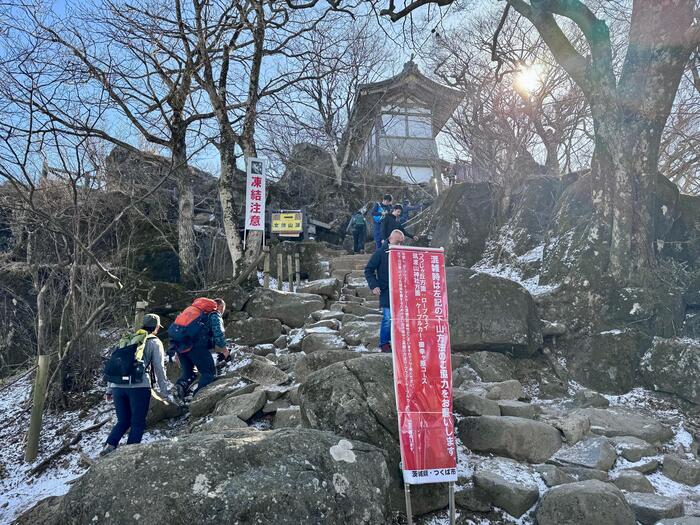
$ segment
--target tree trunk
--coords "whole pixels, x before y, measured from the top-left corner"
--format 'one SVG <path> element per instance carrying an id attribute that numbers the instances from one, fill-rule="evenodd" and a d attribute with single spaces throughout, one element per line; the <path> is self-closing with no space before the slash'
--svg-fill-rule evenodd
<path id="1" fill-rule="evenodd" d="M 222 211 L 222 216 L 224 231 L 234 271 L 234 277 L 243 255 L 241 239 L 238 227 L 238 214 L 236 210 L 234 183 L 235 179 L 236 161 L 235 147 L 234 142 L 225 141 L 223 136 L 222 141 L 219 146 L 220 160 L 221 167 L 219 185 L 219 198 Z"/>
<path id="2" fill-rule="evenodd" d="M 172 151 L 172 169 L 177 182 L 178 194 L 178 252 L 181 281 L 190 286 L 197 284 L 198 280 L 196 261 L 196 242 L 194 232 L 194 197 L 193 186 L 189 171 L 186 147 L 186 134 L 184 129 L 173 130 Z"/>

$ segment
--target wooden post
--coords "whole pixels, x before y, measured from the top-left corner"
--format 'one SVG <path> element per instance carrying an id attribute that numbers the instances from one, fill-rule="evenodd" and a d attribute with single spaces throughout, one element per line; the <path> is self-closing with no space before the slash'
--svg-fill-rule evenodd
<path id="1" fill-rule="evenodd" d="M 134 328 L 141 328 L 141 324 L 143 320 L 143 316 L 144 316 L 149 303 L 145 301 L 136 301 L 135 313 Z"/>
<path id="2" fill-rule="evenodd" d="M 277 289 L 282 291 L 282 286 L 284 278 L 283 267 L 283 255 L 280 250 L 277 255 Z"/>
<path id="3" fill-rule="evenodd" d="M 301 286 L 301 279 L 300 274 L 301 276 L 300 261 L 300 257 L 299 253 L 295 253 L 294 257 L 295 267 L 295 273 L 296 283 L 297 287 Z"/>
<path id="4" fill-rule="evenodd" d="M 264 273 L 263 286 L 265 288 L 269 288 L 270 272 L 270 251 L 269 246 L 263 246 L 263 250 L 265 254 L 264 256 L 263 275 Z"/>
<path id="5" fill-rule="evenodd" d="M 34 386 L 33 397 L 33 401 L 27 438 L 27 443 L 25 453 L 25 460 L 32 463 L 37 457 L 40 433 L 42 424 L 42 419 L 44 404 L 45 403 L 50 360 L 49 355 L 39 355 L 37 362 L 37 369 Z"/>
<path id="6" fill-rule="evenodd" d="M 294 291 L 294 269 L 293 265 L 292 254 L 287 254 L 287 265 L 288 273 L 289 291 L 292 292 Z"/>

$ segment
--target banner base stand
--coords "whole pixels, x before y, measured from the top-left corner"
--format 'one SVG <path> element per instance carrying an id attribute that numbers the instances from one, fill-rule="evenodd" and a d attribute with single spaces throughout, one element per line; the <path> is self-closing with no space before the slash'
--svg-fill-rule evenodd
<path id="1" fill-rule="evenodd" d="M 413 525 L 412 511 L 411 504 L 410 488 L 410 484 L 404 482 L 405 495 L 406 505 L 406 509 L 407 521 L 408 525 Z"/>

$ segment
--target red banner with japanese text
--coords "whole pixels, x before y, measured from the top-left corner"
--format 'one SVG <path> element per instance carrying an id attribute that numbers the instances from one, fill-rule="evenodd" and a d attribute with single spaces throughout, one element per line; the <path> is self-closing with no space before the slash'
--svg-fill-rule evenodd
<path id="1" fill-rule="evenodd" d="M 265 227 L 266 174 L 266 160 L 258 158 L 247 158 L 247 170 L 245 222 L 245 230 L 253 230 L 264 231 Z"/>
<path id="2" fill-rule="evenodd" d="M 447 295 L 444 265 L 444 250 L 438 249 L 392 246 L 389 250 L 389 280 L 392 326 L 393 371 L 399 423 L 400 444 L 404 483 L 418 484 L 457 481 L 456 465 L 457 461 L 452 408 L 452 382 Z"/>

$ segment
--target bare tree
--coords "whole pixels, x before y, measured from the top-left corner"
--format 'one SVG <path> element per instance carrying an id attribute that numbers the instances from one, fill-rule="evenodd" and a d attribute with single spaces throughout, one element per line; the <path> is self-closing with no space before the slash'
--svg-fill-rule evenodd
<path id="1" fill-rule="evenodd" d="M 353 141 L 353 136 L 361 131 L 348 126 L 354 100 L 360 86 L 378 79 L 384 66 L 389 63 L 390 57 L 386 50 L 386 42 L 371 19 L 366 17 L 353 21 L 335 17 L 328 20 L 315 32 L 316 36 L 307 47 L 299 49 L 302 66 L 313 78 L 296 84 L 278 97 L 275 105 L 276 117 L 267 122 L 274 149 L 284 159 L 288 159 L 293 146 L 299 142 L 308 142 L 323 148 L 329 152 L 333 165 L 336 185 L 340 186 L 349 163 L 351 150 L 342 146 Z"/>
<path id="2" fill-rule="evenodd" d="M 593 197 L 597 221 L 610 241 L 609 267 L 605 270 L 626 282 L 645 278 L 649 269 L 655 266 L 655 252 L 653 248 L 653 213 L 661 138 L 686 65 L 700 38 L 700 27 L 696 24 L 696 0 L 660 1 L 633 0 L 625 60 L 618 75 L 614 68 L 613 47 L 608 24 L 592 10 L 592 3 L 579 0 L 506 0 L 508 9 L 512 9 L 532 23 L 557 61 L 578 85 L 589 103 L 594 126 L 595 147 L 592 161 Z M 446 0 L 419 0 L 406 2 L 398 11 L 393 0 L 380 12 L 393 20 L 401 19 L 426 4 L 448 5 L 453 2 Z M 562 20 L 570 21 L 586 42 L 585 55 L 574 44 L 574 38 L 562 28 Z"/>
<path id="3" fill-rule="evenodd" d="M 53 62 L 48 65 L 71 72 L 73 85 L 84 94 L 85 81 L 95 84 L 94 98 L 80 101 L 82 107 L 76 112 L 75 104 L 65 105 L 68 93 L 61 97 L 52 96 L 60 85 L 36 91 L 32 101 L 41 111 L 63 127 L 83 136 L 96 136 L 128 148 L 134 147 L 109 130 L 110 121 L 96 122 L 90 106 L 102 107 L 107 120 L 115 121 L 115 111 L 150 143 L 170 150 L 171 171 L 178 185 L 178 251 L 181 275 L 184 282 L 191 284 L 197 283 L 196 248 L 193 225 L 194 201 L 192 183 L 188 165 L 188 128 L 212 115 L 199 111 L 194 95 L 193 77 L 200 64 L 186 41 L 180 38 L 179 27 L 183 22 L 178 3 L 174 14 L 169 3 L 105 1 L 101 4 L 85 6 L 72 14 L 70 21 L 62 24 L 44 20 L 32 10 L 28 10 L 35 23 L 38 35 L 45 35 L 46 43 L 59 46 L 55 55 L 48 55 Z M 110 104 L 108 111 L 103 99 L 106 95 Z"/>

